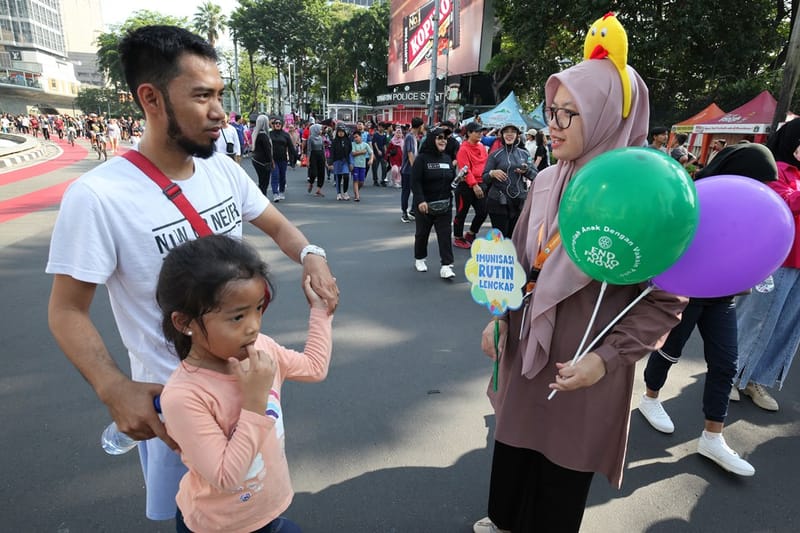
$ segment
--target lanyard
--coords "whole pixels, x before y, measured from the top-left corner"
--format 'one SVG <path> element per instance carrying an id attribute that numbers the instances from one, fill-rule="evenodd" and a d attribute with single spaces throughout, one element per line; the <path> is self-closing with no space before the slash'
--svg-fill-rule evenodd
<path id="1" fill-rule="evenodd" d="M 539 251 L 532 265 L 525 288 L 525 296 L 530 295 L 534 289 L 544 263 L 551 253 L 561 242 L 560 231 L 553 235 L 543 247 L 541 245 L 543 237 L 543 225 L 539 227 L 538 243 Z"/>

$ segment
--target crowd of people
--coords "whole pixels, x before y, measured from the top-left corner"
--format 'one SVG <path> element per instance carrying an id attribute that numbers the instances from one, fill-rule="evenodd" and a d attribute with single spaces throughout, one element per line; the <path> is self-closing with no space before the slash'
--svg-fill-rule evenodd
<path id="1" fill-rule="evenodd" d="M 286 199 L 286 168 L 299 162 L 307 166 L 307 194 L 322 198 L 327 177 L 341 202 L 359 201 L 370 170 L 373 186 L 398 188 L 402 223 L 415 222 L 413 268 L 426 273 L 430 233 L 436 231 L 442 279 L 456 278 L 454 248 L 470 248 L 487 220 L 511 240 L 533 287 L 521 307 L 488 324 L 480 337 L 481 349 L 499 365 L 498 384 L 487 391 L 496 415 L 487 517 L 473 524 L 474 532 L 579 531 L 593 475 L 598 472 L 619 488 L 623 478 L 636 362 L 649 355 L 640 412 L 659 431 L 670 432 L 673 424 L 657 397 L 671 365 L 677 362 L 686 339 L 697 324 L 704 336 L 708 369 L 703 405 L 706 420 L 697 451 L 732 473 L 748 476 L 756 471 L 721 438 L 730 396 L 739 389 L 763 409 L 778 410 L 777 402 L 764 389 L 783 385 L 800 339 L 794 324 L 800 313 L 798 236 L 784 266 L 774 275 L 775 290 L 703 301 L 652 289 L 577 362 L 570 364 L 590 317 L 597 316 L 594 336 L 645 289 L 647 284 L 605 286 L 579 269 L 560 244 L 558 214 L 562 193 L 576 173 L 595 157 L 612 149 L 647 144 L 649 117 L 648 88 L 630 66 L 625 78 L 611 61 L 590 58 L 551 76 L 545 87 L 549 137 L 508 122 L 490 130 L 476 117 L 458 126 L 445 120 L 428 129 L 420 117 L 406 124 L 285 123 L 283 118 L 226 116 L 218 101 L 224 87 L 216 65 L 216 51 L 198 36 L 176 27 L 146 26 L 131 32 L 120 44 L 120 59 L 128 68 L 130 89 L 148 122 L 137 151 L 149 166 L 131 157 L 114 158 L 73 182 L 64 196 L 52 238 L 47 270 L 54 278 L 48 312 L 50 328 L 63 351 L 91 385 L 122 431 L 142 441 L 139 447 L 147 492 L 147 516 L 155 520 L 176 519 L 177 531 L 300 531 L 282 516 L 293 498 L 285 456 L 280 391 L 283 380 L 317 381 L 326 377 L 331 355 L 331 320 L 340 296 L 323 249 L 313 244 L 272 205 Z M 288 350 L 260 333 L 261 317 L 273 294 L 266 266 L 240 239 L 243 221 L 251 222 L 303 269 L 303 293 L 309 305 L 308 341 L 304 353 Z M 782 196 L 800 222 L 800 118 L 780 128 L 768 149 L 747 145 L 723 147 L 697 178 L 734 172 L 762 181 Z M 107 285 L 117 325 L 131 358 L 132 379 L 117 367 L 88 313 L 98 284 Z M 155 231 L 188 234 L 219 234 L 170 247 L 152 236 Z M 210 228 L 196 213 L 223 206 L 230 215 L 223 226 Z M 171 180 L 170 195 L 141 179 L 164 175 Z M 250 154 L 258 179 L 256 185 L 240 166 L 242 156 Z M 188 96 L 194 86 L 209 87 L 214 97 L 199 100 Z M 163 394 L 163 422 L 153 408 L 153 397 Z M 664 131 L 652 135 L 653 148 L 662 149 Z M 685 164 L 692 159 L 679 150 L 673 157 Z M 544 400 L 552 390 L 562 392 L 555 401 Z"/>

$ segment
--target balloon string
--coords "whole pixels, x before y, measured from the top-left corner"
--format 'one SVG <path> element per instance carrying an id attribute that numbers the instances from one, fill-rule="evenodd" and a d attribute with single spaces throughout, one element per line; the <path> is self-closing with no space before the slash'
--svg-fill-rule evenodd
<path id="1" fill-rule="evenodd" d="M 650 285 L 615 317 L 611 321 L 592 341 L 584 351 L 571 362 L 571 366 L 578 362 L 588 353 L 593 349 L 596 344 L 627 312 L 647 295 L 656 287 Z M 548 397 L 548 400 L 552 398 L 557 391 L 554 389 Z"/>
<path id="2" fill-rule="evenodd" d="M 597 300 L 585 332 L 580 344 L 569 366 L 573 365 L 578 361 L 588 337 L 596 319 L 603 297 L 608 285 L 607 281 L 603 281 L 601 285 Z M 557 391 L 553 390 L 548 396 L 548 400 L 551 400 L 555 395 Z"/>
<path id="3" fill-rule="evenodd" d="M 619 313 L 608 325 L 605 329 L 600 332 L 580 356 L 578 357 L 576 362 L 578 361 L 590 351 L 595 345 L 618 321 L 635 305 L 647 295 L 655 288 L 653 285 L 649 285 L 643 292 Z"/>

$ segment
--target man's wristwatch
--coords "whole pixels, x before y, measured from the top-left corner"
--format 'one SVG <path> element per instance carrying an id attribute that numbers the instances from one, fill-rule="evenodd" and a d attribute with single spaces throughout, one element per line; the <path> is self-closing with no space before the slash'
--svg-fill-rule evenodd
<path id="1" fill-rule="evenodd" d="M 326 260 L 326 253 L 324 249 L 318 246 L 310 244 L 303 248 L 300 254 L 300 259 L 301 265 L 304 261 L 305 257 L 309 254 L 317 255 Z"/>

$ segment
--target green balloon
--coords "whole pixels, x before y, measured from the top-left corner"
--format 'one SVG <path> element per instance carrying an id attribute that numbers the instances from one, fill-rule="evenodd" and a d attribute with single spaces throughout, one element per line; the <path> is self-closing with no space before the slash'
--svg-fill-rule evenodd
<path id="1" fill-rule="evenodd" d="M 693 181 L 682 166 L 668 155 L 650 148 L 629 147 L 612 150 L 594 158 L 576 173 L 561 199 L 558 218 L 563 245 L 568 255 L 584 273 L 597 280 L 619 285 L 640 283 L 662 273 L 674 264 L 688 248 L 695 234 L 699 217 L 697 194 Z"/>

